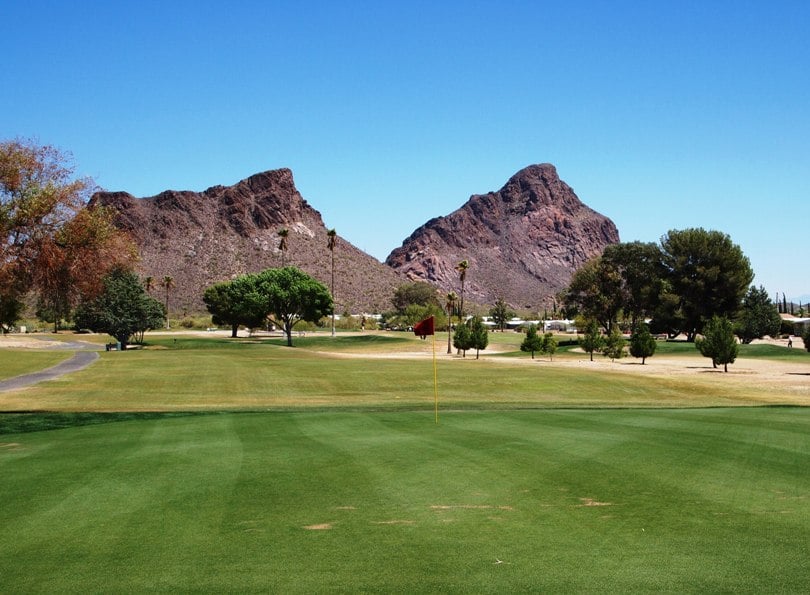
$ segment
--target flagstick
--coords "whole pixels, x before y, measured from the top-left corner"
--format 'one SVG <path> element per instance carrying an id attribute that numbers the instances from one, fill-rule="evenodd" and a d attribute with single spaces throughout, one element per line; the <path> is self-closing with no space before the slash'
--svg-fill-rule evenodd
<path id="1" fill-rule="evenodd" d="M 433 359 L 434 379 L 434 397 L 435 419 L 435 423 L 438 424 L 439 423 L 438 412 L 438 393 L 437 372 L 436 353 L 436 349 L 435 332 L 432 336 Z"/>

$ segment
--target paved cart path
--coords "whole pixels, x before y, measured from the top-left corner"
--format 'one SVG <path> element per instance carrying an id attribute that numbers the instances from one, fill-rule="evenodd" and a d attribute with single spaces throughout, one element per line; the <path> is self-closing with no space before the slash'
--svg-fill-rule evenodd
<path id="1" fill-rule="evenodd" d="M 54 366 L 37 372 L 21 375 L 0 381 L 0 392 L 16 390 L 41 382 L 54 379 L 70 373 L 78 371 L 90 365 L 99 358 L 99 354 L 94 351 L 79 351 L 70 358 Z"/>

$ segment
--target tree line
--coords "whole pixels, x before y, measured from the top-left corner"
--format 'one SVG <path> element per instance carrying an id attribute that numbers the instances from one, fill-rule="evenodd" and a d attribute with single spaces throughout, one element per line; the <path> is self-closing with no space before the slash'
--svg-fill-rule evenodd
<path id="1" fill-rule="evenodd" d="M 639 322 L 648 321 L 653 334 L 666 334 L 670 339 L 683 334 L 692 343 L 715 316 L 733 321 L 734 331 L 744 344 L 766 335 L 777 336 L 780 330 L 781 320 L 776 307 L 763 287 L 751 286 L 754 276 L 748 259 L 728 235 L 718 231 L 692 228 L 670 231 L 661 240 L 660 244 L 635 242 L 617 244 L 606 247 L 602 255 L 591 260 L 576 271 L 562 297 L 569 316 L 578 315 L 595 320 L 609 333 L 617 325 L 633 330 Z"/>

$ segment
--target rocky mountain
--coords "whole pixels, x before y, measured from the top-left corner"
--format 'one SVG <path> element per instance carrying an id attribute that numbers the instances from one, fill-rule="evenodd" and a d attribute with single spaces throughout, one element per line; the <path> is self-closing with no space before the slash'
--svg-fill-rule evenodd
<path id="1" fill-rule="evenodd" d="M 566 286 L 576 268 L 611 244 L 619 242 L 618 230 L 612 221 L 583 204 L 570 187 L 560 179 L 553 164 L 531 165 L 516 173 L 499 191 L 471 197 L 461 208 L 446 216 L 432 219 L 418 229 L 387 257 L 386 264 L 413 280 L 433 282 L 445 291 L 459 291 L 460 285 L 456 265 L 464 259 L 469 263 L 465 284 L 465 300 L 490 305 L 500 297 L 514 307 L 538 310 L 552 305 L 553 296 Z"/>
<path id="2" fill-rule="evenodd" d="M 278 169 L 254 175 L 231 186 L 215 186 L 202 192 L 168 190 L 152 197 L 136 198 L 125 192 L 97 192 L 90 202 L 114 209 L 116 226 L 131 233 L 141 253 L 140 273 L 158 280 L 171 275 L 175 285 L 170 294 L 170 308 L 173 315 L 205 310 L 202 300 L 203 290 L 213 283 L 284 264 L 297 266 L 330 287 L 331 283 L 330 253 L 327 247 L 327 231 L 320 214 L 306 202 L 295 187 L 290 169 Z M 390 299 L 395 287 L 406 281 L 397 272 L 338 237 L 335 249 L 335 296 L 338 312 L 377 312 L 390 309 Z M 288 248 L 283 256 L 279 247 L 281 229 L 288 229 Z M 152 293 L 162 300 L 163 292 L 158 286 Z"/>

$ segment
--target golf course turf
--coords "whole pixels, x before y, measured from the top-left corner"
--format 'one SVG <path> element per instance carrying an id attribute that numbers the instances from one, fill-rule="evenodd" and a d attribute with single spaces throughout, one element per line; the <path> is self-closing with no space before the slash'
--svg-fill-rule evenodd
<path id="1" fill-rule="evenodd" d="M 511 363 L 452 361 L 439 368 L 450 400 L 434 423 L 430 377 L 408 380 L 430 360 L 374 360 L 323 356 L 318 346 L 290 349 L 261 344 L 192 347 L 105 355 L 94 365 L 61 380 L 0 396 L 7 413 L 0 415 L 0 583 L 4 592 L 454 592 L 802 592 L 810 583 L 806 554 L 810 532 L 810 409 L 796 406 L 717 407 L 734 397 L 726 386 L 701 398 L 691 381 L 655 381 L 579 370 L 579 383 L 568 370 Z M 196 390 L 214 394 L 217 383 L 224 406 L 195 398 Z M 292 396 L 261 395 L 254 384 L 267 391 L 289 391 Z M 497 395 L 512 383 L 517 391 L 507 398 Z M 554 399 L 544 399 L 545 385 L 556 387 Z"/>

